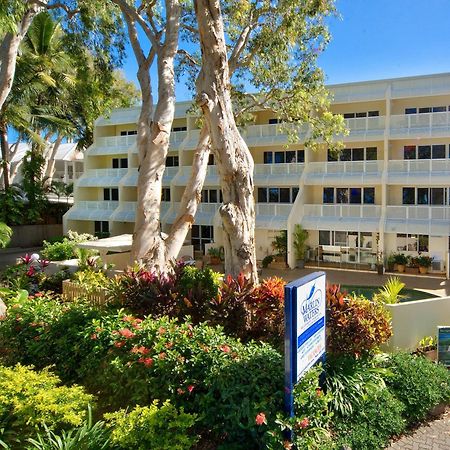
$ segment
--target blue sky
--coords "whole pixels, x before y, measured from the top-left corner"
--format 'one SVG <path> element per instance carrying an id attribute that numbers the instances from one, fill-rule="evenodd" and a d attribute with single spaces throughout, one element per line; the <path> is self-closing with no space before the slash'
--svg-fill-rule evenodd
<path id="1" fill-rule="evenodd" d="M 450 0 L 336 0 L 341 19 L 330 19 L 330 28 L 332 35 L 332 41 L 325 52 L 320 58 L 320 66 L 324 69 L 328 84 L 446 72 L 450 72 Z M 135 80 L 136 65 L 130 49 L 124 68 L 127 79 Z M 177 100 L 188 100 L 191 96 L 181 84 L 177 89 Z"/>

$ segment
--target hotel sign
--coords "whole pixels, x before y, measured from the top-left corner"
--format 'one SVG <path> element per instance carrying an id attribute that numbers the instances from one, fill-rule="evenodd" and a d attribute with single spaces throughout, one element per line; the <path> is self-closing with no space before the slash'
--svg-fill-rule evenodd
<path id="1" fill-rule="evenodd" d="M 318 361 L 325 359 L 325 321 L 326 299 L 326 284 L 324 272 L 316 272 L 290 283 L 285 286 L 285 399 L 287 412 L 293 415 L 293 387 L 300 379 L 304 373 Z"/>

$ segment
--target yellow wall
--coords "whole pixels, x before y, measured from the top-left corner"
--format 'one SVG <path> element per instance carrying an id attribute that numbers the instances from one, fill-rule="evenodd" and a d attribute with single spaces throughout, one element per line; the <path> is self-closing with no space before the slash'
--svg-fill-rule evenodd
<path id="1" fill-rule="evenodd" d="M 405 108 L 419 107 L 440 106 L 450 106 L 450 95 L 442 95 L 440 96 L 418 97 L 405 99 L 401 99 L 393 100 L 391 104 L 391 114 L 405 114 Z"/>
<path id="2" fill-rule="evenodd" d="M 374 111 L 379 111 L 379 115 L 382 116 L 386 114 L 385 102 L 383 99 L 382 101 L 360 102 L 340 104 L 333 104 L 331 107 L 332 112 L 336 114 L 352 113 Z"/>

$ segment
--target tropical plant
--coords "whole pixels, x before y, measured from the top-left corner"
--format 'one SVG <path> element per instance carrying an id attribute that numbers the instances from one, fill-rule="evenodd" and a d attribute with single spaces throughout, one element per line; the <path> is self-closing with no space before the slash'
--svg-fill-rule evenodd
<path id="1" fill-rule="evenodd" d="M 0 222 L 0 248 L 2 248 L 6 247 L 9 243 L 11 239 L 12 235 L 12 230 L 9 226 L 2 222 Z"/>
<path id="2" fill-rule="evenodd" d="M 294 228 L 293 239 L 293 243 L 295 254 L 297 260 L 304 260 L 306 251 L 306 241 L 309 235 L 308 231 L 303 228 L 300 224 L 296 224 Z"/>
<path id="3" fill-rule="evenodd" d="M 406 297 L 404 295 L 400 295 L 400 293 L 405 286 L 405 283 L 402 282 L 399 277 L 389 277 L 385 285 L 379 289 L 378 293 L 374 294 L 374 300 L 379 301 L 385 304 L 391 304 L 398 303 L 401 299 Z"/>
<path id="4" fill-rule="evenodd" d="M 285 230 L 281 230 L 279 234 L 274 237 L 274 239 L 271 244 L 276 253 L 277 256 L 281 256 L 285 259 L 287 255 L 287 249 L 288 251 L 287 244 L 287 231 Z"/>
<path id="5" fill-rule="evenodd" d="M 417 263 L 419 267 L 424 267 L 428 268 L 432 266 L 432 261 L 433 263 L 434 258 L 429 256 L 423 255 L 419 255 L 416 259 Z"/>
<path id="6" fill-rule="evenodd" d="M 408 259 L 406 255 L 402 253 L 397 253 L 393 255 L 393 258 L 396 264 L 402 265 L 406 265 L 408 263 Z"/>

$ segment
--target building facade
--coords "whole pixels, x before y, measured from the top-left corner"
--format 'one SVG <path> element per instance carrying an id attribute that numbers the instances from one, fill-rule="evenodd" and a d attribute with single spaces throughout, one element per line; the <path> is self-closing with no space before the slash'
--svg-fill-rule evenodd
<path id="1" fill-rule="evenodd" d="M 291 247 L 291 239 L 295 224 L 300 223 L 309 233 L 309 258 L 334 262 L 348 262 L 362 267 L 373 266 L 377 256 L 399 252 L 414 256 L 419 253 L 435 257 L 432 270 L 445 271 L 450 240 L 450 74 L 432 75 L 328 86 L 334 97 L 332 111 L 343 115 L 350 133 L 343 140 L 345 148 L 339 156 L 326 151 L 312 152 L 301 143 L 288 145 L 288 137 L 269 111 L 256 112 L 254 123 L 241 130 L 255 161 L 256 247 L 258 260 L 272 253 L 271 242 L 280 230 L 287 230 L 289 246 L 288 261 L 292 268 L 295 264 L 295 256 Z M 64 217 L 65 229 L 94 233 L 108 232 L 114 235 L 133 232 L 137 193 L 138 161 L 136 145 L 136 123 L 140 108 L 117 109 L 107 118 L 100 118 L 96 121 L 94 143 L 85 153 L 85 171 L 75 184 L 75 204 Z M 163 232 L 167 231 L 177 215 L 180 200 L 189 176 L 199 133 L 196 117 L 188 114 L 190 102 L 177 104 L 163 182 L 161 218 Z M 220 246 L 222 238 L 219 210 L 221 195 L 217 169 L 211 156 L 200 205 L 188 240 L 199 251 L 212 242 Z"/>

